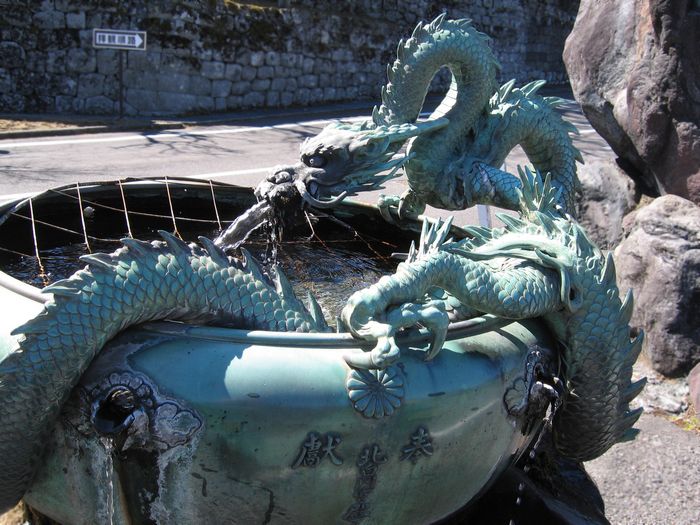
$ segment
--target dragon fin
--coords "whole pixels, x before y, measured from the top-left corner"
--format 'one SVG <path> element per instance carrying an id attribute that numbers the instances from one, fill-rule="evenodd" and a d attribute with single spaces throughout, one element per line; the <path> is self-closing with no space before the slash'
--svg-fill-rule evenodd
<path id="1" fill-rule="evenodd" d="M 625 324 L 629 324 L 630 321 L 633 314 L 634 300 L 632 289 L 629 289 L 621 306 L 620 310 L 620 314 Z"/>
<path id="2" fill-rule="evenodd" d="M 317 330 L 325 332 L 329 330 L 328 324 L 327 324 L 321 308 L 318 302 L 312 293 L 308 291 L 307 298 L 309 305 L 309 312 L 315 323 Z"/>
<path id="3" fill-rule="evenodd" d="M 642 406 L 635 409 L 627 411 L 625 413 L 622 417 L 619 423 L 619 428 L 629 429 L 635 424 L 642 414 L 644 410 Z"/>
<path id="4" fill-rule="evenodd" d="M 115 266 L 112 258 L 110 254 L 100 253 L 89 254 L 80 256 L 79 259 L 84 262 L 91 266 L 100 267 L 106 269 L 113 270 Z"/>
<path id="5" fill-rule="evenodd" d="M 559 97 L 553 96 L 547 96 L 542 98 L 544 98 L 544 99 L 550 106 L 555 108 L 565 103 L 567 101 L 564 99 Z"/>
<path id="6" fill-rule="evenodd" d="M 464 226 L 463 230 L 475 240 L 485 241 L 492 238 L 492 231 L 491 229 L 479 226 L 473 226 Z M 497 214 L 497 216 L 501 214 Z"/>
<path id="7" fill-rule="evenodd" d="M 429 29 L 431 32 L 435 32 L 436 30 L 440 29 L 446 17 L 446 13 L 444 11 L 443 13 L 437 16 L 429 25 Z"/>
<path id="8" fill-rule="evenodd" d="M 164 230 L 158 230 L 159 235 L 163 238 L 167 245 L 170 250 L 172 250 L 175 254 L 184 252 L 185 253 L 189 253 L 190 249 L 189 245 L 171 233 Z"/>
<path id="9" fill-rule="evenodd" d="M 286 299 L 295 297 L 295 295 L 291 284 L 279 266 L 275 265 L 273 269 L 274 271 L 274 279 L 276 287 L 277 292 L 281 297 Z"/>
<path id="10" fill-rule="evenodd" d="M 244 259 L 246 270 L 250 272 L 257 280 L 264 281 L 265 278 L 261 269 L 257 261 L 247 249 L 241 247 L 240 249 Z"/>
<path id="11" fill-rule="evenodd" d="M 423 27 L 423 22 L 421 21 L 419 21 L 417 25 L 415 27 L 412 33 L 411 37 L 413 38 L 417 38 L 418 34 L 422 31 Z"/>
<path id="12" fill-rule="evenodd" d="M 537 80 L 529 83 L 519 89 L 525 94 L 526 98 L 537 93 L 537 91 L 546 84 L 546 80 Z"/>
<path id="13" fill-rule="evenodd" d="M 132 238 L 123 238 L 119 241 L 131 251 L 141 256 L 147 256 L 150 252 L 151 244 L 147 242 Z"/>
<path id="14" fill-rule="evenodd" d="M 634 363 L 637 359 L 642 350 L 644 338 L 644 332 L 640 332 L 638 336 L 631 342 L 631 344 L 628 355 L 628 362 Z"/>
<path id="15" fill-rule="evenodd" d="M 644 388 L 647 383 L 647 378 L 645 377 L 633 383 L 632 383 L 622 392 L 621 397 L 621 402 L 628 403 L 632 400 L 639 395 Z"/>
<path id="16" fill-rule="evenodd" d="M 405 43 L 403 38 L 401 38 L 398 43 L 397 48 L 396 55 L 397 53 L 397 60 L 403 62 L 405 58 Z M 384 97 L 381 98 L 384 99 Z"/>
<path id="17" fill-rule="evenodd" d="M 577 135 L 580 135 L 580 132 L 576 126 L 572 123 L 566 120 L 562 119 L 563 125 L 566 130 Z"/>
<path id="18" fill-rule="evenodd" d="M 504 213 L 496 213 L 496 217 L 500 220 L 511 230 L 517 231 L 525 225 L 523 221 L 511 215 Z"/>
<path id="19" fill-rule="evenodd" d="M 601 278 L 599 282 L 602 283 L 616 283 L 616 273 L 614 261 L 612 253 L 608 253 L 606 256 Z"/>
<path id="20" fill-rule="evenodd" d="M 507 82 L 500 87 L 498 91 L 498 95 L 499 102 L 505 101 L 512 91 L 515 84 L 515 79 L 511 79 L 511 80 Z"/>
<path id="21" fill-rule="evenodd" d="M 416 260 L 417 258 L 417 252 L 415 244 L 414 240 L 413 242 L 412 240 L 406 260 L 408 262 L 412 262 Z"/>
<path id="22" fill-rule="evenodd" d="M 221 267 L 227 267 L 230 265 L 230 261 L 223 250 L 214 244 L 214 242 L 208 238 L 203 236 L 199 236 L 198 238 L 200 242 L 204 247 L 211 259 Z"/>
<path id="23" fill-rule="evenodd" d="M 50 293 L 54 295 L 61 296 L 73 296 L 81 294 L 81 288 L 74 285 L 75 279 L 72 283 L 70 279 L 63 279 L 52 284 L 42 289 L 42 293 Z"/>

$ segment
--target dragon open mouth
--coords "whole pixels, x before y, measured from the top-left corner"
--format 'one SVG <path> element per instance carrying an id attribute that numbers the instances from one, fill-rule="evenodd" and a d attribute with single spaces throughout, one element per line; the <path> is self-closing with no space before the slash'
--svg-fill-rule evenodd
<path id="1" fill-rule="evenodd" d="M 400 170 L 413 155 L 407 154 L 393 156 L 387 155 L 389 159 L 385 162 L 369 166 L 355 171 L 344 177 L 342 181 L 335 184 L 325 184 L 320 180 L 311 176 L 307 181 L 297 178 L 292 182 L 304 201 L 312 207 L 321 208 L 327 208 L 335 206 L 348 196 L 353 195 L 360 191 L 371 191 L 380 187 L 387 181 L 400 176 Z M 323 199 L 324 195 L 332 194 L 341 191 L 327 199 Z"/>

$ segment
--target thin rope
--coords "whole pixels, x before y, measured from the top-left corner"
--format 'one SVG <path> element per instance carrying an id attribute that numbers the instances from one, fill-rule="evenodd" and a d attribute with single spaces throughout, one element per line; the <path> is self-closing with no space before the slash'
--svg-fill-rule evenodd
<path id="1" fill-rule="evenodd" d="M 119 180 L 118 183 L 121 195 L 123 206 L 123 211 L 125 216 L 127 229 L 129 237 L 133 238 L 132 232 L 131 231 L 128 213 L 126 204 L 125 195 L 123 190 L 123 186 L 121 180 Z"/>
<path id="2" fill-rule="evenodd" d="M 178 230 L 175 216 L 171 197 L 168 180 L 167 175 L 165 178 L 165 185 L 168 202 L 172 220 L 173 224 L 174 232 L 173 232 L 178 238 L 182 240 L 182 236 L 180 234 Z"/>
<path id="3" fill-rule="evenodd" d="M 10 215 L 16 217 L 35 222 L 38 224 L 72 234 L 81 237 L 84 235 L 80 232 L 36 219 L 20 214 L 16 212 L 11 212 Z M 120 242 L 120 239 L 109 239 L 97 237 L 90 235 L 87 236 L 94 241 L 109 242 Z"/>
<path id="4" fill-rule="evenodd" d="M 223 230 L 218 211 L 214 189 L 211 179 L 210 178 L 209 183 L 209 184 L 211 192 L 213 205 L 215 213 L 216 219 L 219 229 L 219 230 Z"/>
<path id="5" fill-rule="evenodd" d="M 37 236 L 36 232 L 33 205 L 33 200 L 31 197 L 29 200 L 29 205 L 31 218 L 31 222 L 35 252 L 36 259 L 39 267 L 39 276 L 46 286 L 48 281 L 48 277 L 43 266 L 39 252 Z"/>
<path id="6" fill-rule="evenodd" d="M 76 189 L 78 198 L 80 214 L 84 237 L 85 242 L 88 253 L 92 253 L 88 238 L 85 220 L 83 207 L 79 183 L 76 183 Z"/>
<path id="7" fill-rule="evenodd" d="M 83 203 L 99 208 L 117 212 L 121 214 L 124 213 L 124 209 L 111 206 L 86 199 L 83 199 Z M 132 210 L 128 213 L 133 216 L 139 216 L 163 219 L 171 219 L 170 215 L 157 214 L 142 212 Z M 178 221 L 187 221 L 213 224 L 218 222 L 212 219 L 202 219 L 183 217 L 179 217 Z M 77 197 L 63 191 L 53 189 L 48 191 L 76 200 L 77 200 Z M 231 223 L 235 221 L 231 220 L 229 221 L 223 221 L 223 223 Z"/>

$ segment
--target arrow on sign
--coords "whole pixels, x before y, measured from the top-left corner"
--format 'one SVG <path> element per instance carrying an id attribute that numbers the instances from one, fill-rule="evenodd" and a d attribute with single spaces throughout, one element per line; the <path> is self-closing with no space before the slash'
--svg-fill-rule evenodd
<path id="1" fill-rule="evenodd" d="M 142 31 L 116 30 L 102 29 L 93 29 L 93 47 L 98 48 L 120 49 L 131 50 L 139 50 L 144 51 L 146 48 L 146 32 Z"/>

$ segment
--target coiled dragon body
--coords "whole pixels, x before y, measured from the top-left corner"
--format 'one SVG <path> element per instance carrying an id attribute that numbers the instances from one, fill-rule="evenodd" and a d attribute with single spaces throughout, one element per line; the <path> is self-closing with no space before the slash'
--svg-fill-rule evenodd
<path id="1" fill-rule="evenodd" d="M 243 264 L 228 257 L 208 239 L 200 238 L 206 250 L 190 246 L 168 233 L 160 232 L 166 241 L 149 243 L 132 239 L 122 240 L 125 246 L 111 255 L 95 254 L 82 257 L 88 266 L 68 279 L 57 282 L 45 289 L 53 298 L 38 317 L 15 329 L 14 333 L 23 335 L 18 348 L 0 362 L 0 513 L 9 509 L 22 497 L 30 484 L 39 462 L 46 434 L 50 430 L 70 392 L 104 344 L 121 330 L 138 323 L 163 318 L 200 322 L 211 320 L 244 328 L 278 331 L 322 331 L 327 328 L 319 307 L 312 298 L 310 313 L 295 296 L 289 283 L 281 272 L 276 272 L 275 283 L 264 277 L 253 258 L 247 254 Z"/>
<path id="2" fill-rule="evenodd" d="M 268 183 L 291 183 L 312 205 L 324 205 L 323 193 L 345 193 L 377 185 L 381 171 L 405 167 L 411 190 L 397 203 L 400 211 L 419 212 L 427 202 L 448 209 L 462 209 L 480 201 L 521 210 L 521 219 L 504 217 L 506 229 L 472 229 L 473 240 L 456 243 L 444 242 L 448 229 L 426 230 L 421 246 L 394 274 L 351 296 L 341 318 L 355 336 L 378 340 L 372 353 L 347 356 L 348 363 L 361 367 L 383 367 L 399 356 L 393 336 L 399 328 L 421 322 L 436 334 L 428 357 L 440 351 L 448 321 L 441 300 L 426 300 L 426 293 L 439 287 L 471 309 L 511 318 L 542 317 L 561 343 L 568 394 L 554 420 L 554 436 L 558 449 L 571 459 L 586 460 L 597 456 L 630 433 L 639 412 L 629 410 L 628 403 L 643 388 L 643 382 L 631 383 L 631 368 L 641 347 L 641 336 L 630 342 L 628 323 L 632 307 L 631 294 L 622 304 L 616 287 L 613 262 L 590 243 L 579 226 L 559 211 L 571 211 L 576 184 L 575 165 L 578 154 L 568 137 L 569 126 L 551 110 L 559 101 L 536 96 L 537 82 L 516 90 L 510 82 L 497 91 L 495 81 L 496 63 L 483 37 L 466 21 L 448 21 L 441 17 L 426 26 L 419 25 L 408 42 L 402 42 L 379 107 L 371 120 L 358 125 L 333 125 L 302 145 L 302 162 L 273 175 Z M 249 257 L 244 265 L 231 260 L 209 241 L 201 238 L 205 251 L 163 233 L 165 243 L 128 240 L 114 255 L 86 255 L 87 268 L 45 290 L 54 296 L 39 316 L 14 331 L 23 335 L 17 349 L 0 362 L 0 512 L 9 509 L 27 490 L 40 459 L 43 442 L 68 395 L 100 348 L 119 331 L 138 322 L 165 318 L 193 321 L 212 320 L 251 329 L 309 331 L 327 329 L 319 307 L 312 301 L 309 311 L 298 301 L 280 272 L 272 284 Z M 444 64 L 454 73 L 452 104 L 443 104 L 428 122 L 417 121 L 430 78 Z M 528 176 L 519 178 L 497 169 L 514 144 L 521 144 L 538 170 L 549 175 L 552 187 Z M 407 155 L 397 161 L 391 157 L 411 138 Z"/>
<path id="3" fill-rule="evenodd" d="M 444 307 L 428 293 L 436 288 L 446 291 L 464 305 L 476 311 L 513 319 L 541 317 L 560 343 L 567 393 L 553 423 L 553 436 L 558 450 L 571 460 L 586 461 L 598 457 L 616 442 L 633 437 L 636 432 L 632 427 L 642 410 L 629 410 L 629 403 L 643 388 L 645 380 L 631 383 L 632 366 L 641 351 L 642 335 L 631 341 L 629 323 L 633 306 L 631 291 L 622 302 L 615 280 L 614 263 L 611 254 L 605 256 L 587 237 L 577 221 L 562 217 L 556 207 L 556 191 L 547 183 L 525 171 L 522 175 L 521 205 L 523 210 L 520 218 L 500 216 L 507 226 L 502 229 L 468 228 L 474 239 L 457 242 L 443 242 L 449 230 L 449 222 L 439 228 L 424 229 L 419 250 L 412 249 L 407 261 L 400 264 L 395 275 L 383 277 L 378 283 L 351 296 L 340 317 L 356 336 L 378 341 L 374 349 L 366 354 L 345 356 L 355 366 L 386 366 L 399 357 L 399 350 L 393 339 L 397 329 L 419 323 L 432 330 L 435 337 L 426 357 L 431 358 L 442 348 L 448 322 Z"/>
<path id="4" fill-rule="evenodd" d="M 488 37 L 475 29 L 469 20 L 447 20 L 443 14 L 428 24 L 418 24 L 410 38 L 399 42 L 396 61 L 387 68 L 388 81 L 382 90 L 380 106 L 375 108 L 371 119 L 355 124 L 332 123 L 302 145 L 300 161 L 293 166 L 281 168 L 261 186 L 261 194 L 269 190 L 269 184 L 279 180 L 279 173 L 285 172 L 284 182 L 294 181 L 309 204 L 319 206 L 323 195 L 336 195 L 327 204 L 359 189 L 374 188 L 384 180 L 379 174 L 388 169 L 392 170 L 388 176 L 398 176 L 403 168 L 410 189 L 400 197 L 383 198 L 379 203 L 389 218 L 388 208 L 398 206 L 399 215 L 418 215 L 428 204 L 442 209 L 459 210 L 478 204 L 491 204 L 517 211 L 520 178 L 499 168 L 510 151 L 520 144 L 537 171 L 550 175 L 553 186 L 560 191 L 557 203 L 568 213 L 573 213 L 575 192 L 579 185 L 576 175 L 576 161 L 583 161 L 580 153 L 573 145 L 568 132 L 577 132 L 575 127 L 562 119 L 554 109 L 564 101 L 556 97 L 541 97 L 536 93 L 545 81 L 535 81 L 517 89 L 511 80 L 498 89 L 496 78 L 499 65 L 488 45 Z M 452 72 L 452 84 L 443 101 L 426 121 L 418 120 L 432 78 L 444 66 Z M 406 155 L 391 158 L 407 143 Z"/>

